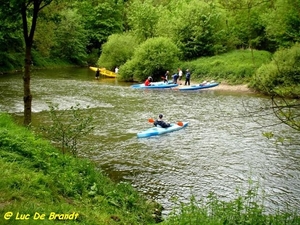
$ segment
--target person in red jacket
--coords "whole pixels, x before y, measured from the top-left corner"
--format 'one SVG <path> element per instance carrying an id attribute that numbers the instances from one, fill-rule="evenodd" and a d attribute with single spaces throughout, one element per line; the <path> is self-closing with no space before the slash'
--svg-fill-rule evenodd
<path id="1" fill-rule="evenodd" d="M 153 77 L 149 76 L 144 83 L 145 86 L 150 86 L 151 84 L 152 78 Z"/>

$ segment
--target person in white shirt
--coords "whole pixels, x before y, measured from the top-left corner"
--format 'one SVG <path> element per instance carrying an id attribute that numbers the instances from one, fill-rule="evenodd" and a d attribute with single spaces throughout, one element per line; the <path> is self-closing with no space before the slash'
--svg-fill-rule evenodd
<path id="1" fill-rule="evenodd" d="M 183 74 L 182 70 L 179 68 L 178 69 L 178 78 L 180 86 L 182 83 L 181 81 Z"/>

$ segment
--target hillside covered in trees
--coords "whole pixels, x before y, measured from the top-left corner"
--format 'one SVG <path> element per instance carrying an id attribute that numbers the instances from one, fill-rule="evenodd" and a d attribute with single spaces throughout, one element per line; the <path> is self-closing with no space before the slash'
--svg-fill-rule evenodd
<path id="1" fill-rule="evenodd" d="M 298 43 L 300 39 L 300 0 L 288 0 L 166 0 L 86 0 L 80 1 L 58 0 L 46 0 L 47 6 L 39 12 L 32 47 L 32 65 L 39 67 L 45 67 L 69 64 L 82 66 L 95 65 L 109 69 L 119 66 L 120 79 L 127 80 L 142 80 L 149 75 L 158 77 L 167 70 L 179 67 L 189 67 L 197 78 L 205 77 L 210 71 L 202 71 L 196 66 L 199 59 L 218 57 L 236 50 L 245 50 L 249 51 L 250 62 L 246 69 L 236 64 L 237 70 L 224 72 L 224 64 L 228 63 L 221 60 L 210 61 L 210 68 L 219 69 L 223 79 L 238 72 L 239 82 L 250 82 L 253 88 L 263 92 L 268 92 L 278 86 L 289 87 L 289 91 L 293 90 L 292 96 L 299 96 L 300 70 L 300 48 Z M 24 63 L 24 53 L 25 45 L 23 35 L 24 30 L 22 26 L 21 9 L 14 7 L 14 2 L 1 1 L 0 12 L 1 23 L 0 36 L 0 71 L 4 72 L 23 69 Z M 263 60 L 256 60 L 262 55 L 266 55 Z M 236 59 L 242 57 L 237 54 Z M 23 1 L 29 3 L 35 1 Z"/>

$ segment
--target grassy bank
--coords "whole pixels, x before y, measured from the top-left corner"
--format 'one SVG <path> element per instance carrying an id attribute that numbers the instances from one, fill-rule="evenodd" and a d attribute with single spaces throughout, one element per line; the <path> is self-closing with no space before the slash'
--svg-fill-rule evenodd
<path id="1" fill-rule="evenodd" d="M 193 61 L 185 62 L 181 64 L 182 68 L 188 68 L 192 71 L 192 75 L 191 80 L 196 81 L 202 82 L 204 80 L 216 80 L 220 82 L 225 81 L 230 84 L 245 84 L 250 82 L 257 69 L 262 65 L 271 61 L 271 53 L 264 51 L 252 50 L 238 50 L 227 53 L 211 57 L 202 57 Z"/>
<path id="2" fill-rule="evenodd" d="M 147 200 L 142 196 L 127 183 L 114 183 L 105 176 L 90 161 L 63 154 L 46 141 L 37 137 L 28 130 L 15 124 L 10 116 L 0 113 L 0 170 L 2 174 L 0 181 L 0 224 L 88 224 L 102 225 L 109 224 L 151 225 L 156 223 L 160 218 L 155 216 L 160 210 L 158 205 Z M 300 225 L 300 215 L 292 210 L 284 212 L 278 212 L 271 215 L 267 214 L 263 204 L 264 200 L 259 197 L 257 187 L 251 187 L 243 194 L 239 194 L 232 201 L 222 201 L 213 193 L 204 199 L 200 200 L 191 199 L 189 204 L 179 204 L 174 210 L 161 224 L 166 225 L 193 225 L 206 224 L 217 225 L 225 224 L 229 225 L 246 224 L 263 225 L 267 224 L 278 225 L 284 224 L 289 225 Z"/>
<path id="3" fill-rule="evenodd" d="M 64 155 L 58 150 L 53 147 L 46 141 L 36 137 L 29 131 L 22 127 L 15 125 L 10 117 L 0 113 L 0 169 L 2 172 L 0 186 L 0 224 L 57 224 L 60 220 L 62 223 L 75 224 L 153 224 L 155 221 L 152 214 L 155 209 L 156 205 L 150 203 L 144 198 L 137 193 L 129 184 L 123 183 L 116 184 L 112 182 L 105 176 L 89 161 L 72 157 L 68 155 Z"/>

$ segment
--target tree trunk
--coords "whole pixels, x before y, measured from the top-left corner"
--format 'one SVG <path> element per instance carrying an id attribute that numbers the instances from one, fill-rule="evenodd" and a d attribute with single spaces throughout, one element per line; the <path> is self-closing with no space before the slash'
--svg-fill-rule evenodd
<path id="1" fill-rule="evenodd" d="M 32 109 L 31 111 L 32 101 L 32 97 L 30 87 L 30 75 L 31 57 L 31 48 L 30 46 L 26 46 L 25 57 L 25 70 L 23 78 L 24 91 L 24 95 L 23 99 L 24 103 L 24 124 L 25 126 L 29 126 L 31 123 L 31 117 Z"/>

